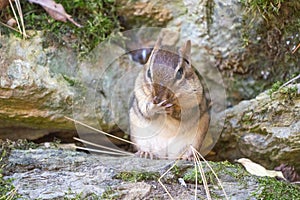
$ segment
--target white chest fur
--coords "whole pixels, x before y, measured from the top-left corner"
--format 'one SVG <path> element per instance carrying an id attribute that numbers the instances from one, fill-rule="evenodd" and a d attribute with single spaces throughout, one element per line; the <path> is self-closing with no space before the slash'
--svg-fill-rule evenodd
<path id="1" fill-rule="evenodd" d="M 188 127 L 187 124 L 181 122 L 170 117 L 166 115 L 162 115 L 152 120 L 137 120 L 138 123 L 131 123 L 131 133 L 135 134 L 130 136 L 133 141 L 138 144 L 138 150 L 145 152 L 151 152 L 154 156 L 162 158 L 166 158 L 171 159 L 180 157 L 189 146 L 189 145 L 193 144 L 194 137 L 197 133 L 197 126 L 192 127 Z"/>

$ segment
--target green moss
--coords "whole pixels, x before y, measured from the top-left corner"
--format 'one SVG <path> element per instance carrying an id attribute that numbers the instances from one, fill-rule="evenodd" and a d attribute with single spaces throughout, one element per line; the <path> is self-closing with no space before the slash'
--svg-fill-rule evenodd
<path id="1" fill-rule="evenodd" d="M 251 109 L 250 111 L 247 111 L 243 113 L 241 120 L 242 123 L 246 125 L 250 125 L 253 124 L 253 119 L 252 121 L 254 113 Z"/>
<path id="2" fill-rule="evenodd" d="M 100 198 L 101 199 L 112 200 L 116 199 L 120 199 L 120 195 L 114 191 L 111 187 L 108 187 L 105 191 Z"/>
<path id="3" fill-rule="evenodd" d="M 274 92 L 278 91 L 278 90 L 283 83 L 284 82 L 278 81 L 274 83 L 271 88 L 268 92 L 269 95 L 271 96 Z"/>
<path id="4" fill-rule="evenodd" d="M 74 86 L 76 81 L 72 78 L 66 75 L 62 75 L 64 79 L 68 82 L 70 86 Z"/>
<path id="5" fill-rule="evenodd" d="M 292 86 L 294 87 L 284 87 L 279 91 L 283 96 L 291 98 L 297 97 L 298 93 L 298 89 L 297 86 Z"/>
<path id="6" fill-rule="evenodd" d="M 290 86 L 281 87 L 283 84 L 284 83 L 280 81 L 276 81 L 272 86 L 270 90 L 269 88 L 268 94 L 272 99 L 272 96 L 273 94 L 278 92 L 284 99 L 289 98 L 294 98 L 298 96 L 298 87 L 296 86 L 288 87 Z"/>
<path id="7" fill-rule="evenodd" d="M 247 9 L 249 11 L 253 13 L 259 13 L 262 17 L 266 19 L 275 16 L 273 15 L 278 15 L 282 3 L 286 1 L 284 0 L 241 0 L 241 2 Z"/>
<path id="8" fill-rule="evenodd" d="M 44 43 L 45 46 L 59 44 L 65 46 L 72 47 L 82 55 L 86 55 L 91 50 L 110 35 L 115 29 L 119 29 L 119 24 L 117 18 L 115 2 L 114 0 L 92 0 L 88 1 L 80 0 L 71 1 L 57 0 L 56 3 L 62 4 L 67 13 L 71 15 L 74 20 L 82 26 L 82 28 L 76 26 L 69 21 L 65 23 L 63 22 L 57 21 L 50 17 L 42 7 L 38 5 L 29 3 L 28 1 L 21 1 L 22 10 L 24 15 L 25 30 L 44 30 L 47 39 Z"/>
<path id="9" fill-rule="evenodd" d="M 4 179 L 3 177 L 2 170 L 1 168 L 0 175 L 0 200 L 4 200 L 8 199 L 12 200 L 19 199 L 21 196 L 17 193 L 16 189 L 12 183 L 13 179 Z"/>
<path id="10" fill-rule="evenodd" d="M 10 179 L 4 179 L 3 176 L 4 178 L 3 171 L 4 173 L 5 164 L 3 164 L 5 159 L 7 159 L 8 154 L 6 153 L 8 152 L 6 148 L 7 148 L 6 146 L 1 144 L 0 170 L 0 200 L 4 200 L 9 199 L 13 200 L 18 199 L 21 197 L 17 192 L 16 189 L 12 183 L 13 179 L 9 178 Z"/>
<path id="11" fill-rule="evenodd" d="M 114 178 L 120 179 L 124 181 L 135 182 L 139 181 L 152 180 L 157 180 L 160 176 L 161 175 L 157 172 L 141 172 L 134 171 L 130 172 L 121 172 L 117 174 Z"/>
<path id="12" fill-rule="evenodd" d="M 284 200 L 300 199 L 300 187 L 296 185 L 293 185 L 289 183 L 283 181 L 279 181 L 274 178 L 266 177 L 260 177 L 262 178 L 258 178 L 259 186 L 259 187 L 256 192 L 252 195 L 258 199 L 262 199 L 269 200 L 281 198 L 279 199 Z"/>
<path id="13" fill-rule="evenodd" d="M 83 194 L 83 192 L 81 192 L 77 194 L 73 192 L 71 188 L 70 189 L 69 187 L 68 192 L 65 193 L 65 197 L 62 199 L 67 200 L 80 200 L 84 199 L 95 200 L 102 199 L 99 196 L 93 193 L 86 195 L 88 194 Z M 73 197 L 70 197 L 71 196 Z"/>
<path id="14" fill-rule="evenodd" d="M 229 176 L 237 180 L 241 184 L 245 184 L 244 179 L 244 178 L 248 176 L 248 175 L 243 168 L 239 165 L 235 165 L 227 161 L 222 161 L 224 162 L 209 162 L 215 173 L 219 176 Z M 194 183 L 195 182 L 196 174 L 195 168 L 189 168 L 184 172 L 182 176 L 185 181 L 190 183 Z M 211 184 L 215 185 L 219 185 L 217 180 L 215 176 L 212 172 L 211 170 L 204 166 L 204 173 L 208 183 Z M 199 171 L 197 168 L 197 177 L 198 183 L 202 184 L 203 182 Z"/>
<path id="15" fill-rule="evenodd" d="M 16 149 L 25 150 L 38 148 L 39 145 L 33 142 L 29 141 L 25 139 L 19 139 L 15 141 L 13 141 L 6 139 L 8 140 L 2 141 L 4 140 L 0 140 L 1 152 L 7 151 L 8 153 L 11 150 Z"/>
<path id="16" fill-rule="evenodd" d="M 177 177 L 181 175 L 182 171 L 180 167 L 176 165 L 171 169 L 171 172 Z"/>

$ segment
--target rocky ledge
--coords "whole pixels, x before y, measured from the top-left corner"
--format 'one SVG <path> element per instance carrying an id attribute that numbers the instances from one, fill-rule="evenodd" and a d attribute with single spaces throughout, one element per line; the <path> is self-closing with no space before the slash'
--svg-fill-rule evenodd
<path id="1" fill-rule="evenodd" d="M 174 161 L 162 160 L 152 160 L 133 157 L 114 157 L 102 155 L 87 154 L 83 152 L 53 148 L 40 148 L 35 149 L 23 150 L 12 150 L 9 156 L 6 160 L 6 167 L 4 179 L 11 181 L 15 188 L 16 195 L 23 199 L 102 199 L 169 199 L 168 195 L 158 180 L 174 163 Z M 227 162 L 213 163 L 209 163 L 218 175 L 229 199 L 259 199 L 276 195 L 284 196 L 288 198 L 292 198 L 300 194 L 296 192 L 298 187 L 272 178 L 259 178 L 251 175 L 246 172 L 241 165 Z M 195 191 L 195 169 L 193 163 L 180 161 L 169 172 L 165 174 L 161 180 L 164 185 L 174 199 L 193 199 Z M 205 163 L 202 163 L 204 168 L 204 172 L 207 179 L 210 195 L 215 199 L 225 199 L 224 193 L 219 185 L 217 180 Z M 197 197 L 201 199 L 207 198 L 204 187 L 198 174 Z M 269 193 L 270 189 L 278 188 L 273 193 Z"/>

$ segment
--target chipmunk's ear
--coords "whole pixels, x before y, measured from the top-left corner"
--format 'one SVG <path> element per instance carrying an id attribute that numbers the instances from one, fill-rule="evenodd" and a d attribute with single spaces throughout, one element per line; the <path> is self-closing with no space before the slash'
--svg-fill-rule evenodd
<path id="1" fill-rule="evenodd" d="M 191 57 L 191 42 L 189 39 L 179 50 L 179 55 L 185 59 L 190 63 Z"/>
<path id="2" fill-rule="evenodd" d="M 158 51 L 156 50 L 160 49 L 162 42 L 163 35 L 159 35 L 159 36 L 156 42 L 153 50 L 154 50 Z"/>
<path id="3" fill-rule="evenodd" d="M 160 34 L 156 42 L 150 55 L 148 61 L 148 63 L 151 63 L 153 59 L 155 56 L 155 55 L 160 48 L 162 44 L 163 34 Z"/>

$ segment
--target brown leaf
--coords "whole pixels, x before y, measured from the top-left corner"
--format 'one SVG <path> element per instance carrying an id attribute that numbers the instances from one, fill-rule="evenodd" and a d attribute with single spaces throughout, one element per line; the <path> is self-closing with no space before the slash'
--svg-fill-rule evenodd
<path id="1" fill-rule="evenodd" d="M 64 22 L 67 22 L 67 20 L 69 21 L 78 27 L 82 27 L 82 26 L 73 20 L 71 15 L 67 14 L 64 8 L 61 4 L 57 4 L 55 1 L 51 0 L 29 0 L 30 3 L 33 3 L 41 5 L 45 10 L 53 19 Z"/>

